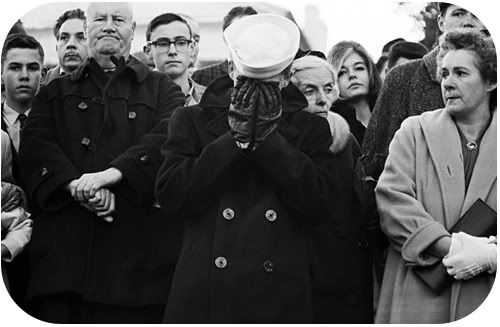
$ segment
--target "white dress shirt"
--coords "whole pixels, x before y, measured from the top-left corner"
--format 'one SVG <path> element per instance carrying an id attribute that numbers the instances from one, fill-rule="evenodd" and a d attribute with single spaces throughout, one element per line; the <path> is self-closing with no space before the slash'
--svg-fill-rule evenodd
<path id="1" fill-rule="evenodd" d="M 20 122 L 18 118 L 19 113 L 13 109 L 5 101 L 2 115 L 7 127 L 7 131 L 10 137 L 17 152 L 19 151 L 20 137 Z M 28 116 L 31 109 L 28 109 L 24 114 Z"/>

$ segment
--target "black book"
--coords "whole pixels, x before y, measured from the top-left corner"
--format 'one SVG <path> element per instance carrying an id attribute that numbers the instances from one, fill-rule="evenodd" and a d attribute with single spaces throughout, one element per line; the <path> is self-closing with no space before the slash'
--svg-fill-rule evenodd
<path id="1" fill-rule="evenodd" d="M 487 237 L 497 234 L 497 213 L 482 200 L 478 199 L 471 207 L 449 231 L 451 233 L 465 232 L 470 235 L 478 237 Z M 432 266 L 414 266 L 413 270 L 420 279 L 432 290 L 437 294 L 439 294 L 448 287 L 450 286 L 454 279 L 453 277 L 448 274 L 444 265 L 439 261 Z"/>

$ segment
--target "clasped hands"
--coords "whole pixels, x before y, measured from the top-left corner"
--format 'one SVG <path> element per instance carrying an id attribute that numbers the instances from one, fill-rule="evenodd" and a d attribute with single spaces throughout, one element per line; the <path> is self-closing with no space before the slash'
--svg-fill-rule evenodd
<path id="1" fill-rule="evenodd" d="M 78 179 L 73 180 L 66 185 L 66 190 L 71 193 L 71 196 L 85 208 L 108 222 L 112 222 L 114 218 L 110 215 L 116 210 L 114 193 L 109 190 L 109 187 L 114 185 L 120 182 L 122 178 L 122 173 L 117 169 L 112 167 L 103 171 L 92 173 L 85 173 Z"/>
<path id="2" fill-rule="evenodd" d="M 231 102 L 228 114 L 228 120 L 232 135 L 240 148 L 248 150 L 253 150 L 269 135 L 277 128 L 282 113 L 281 100 L 281 92 L 278 82 L 265 82 L 239 75 L 236 84 L 231 95 Z"/>
<path id="3" fill-rule="evenodd" d="M 496 237 L 490 236 L 489 238 L 472 236 L 463 232 L 453 233 L 450 249 L 447 255 L 443 258 L 442 263 L 447 269 L 448 274 L 459 280 L 468 280 L 485 271 L 492 273 L 496 271 L 497 260 L 496 259 Z"/>

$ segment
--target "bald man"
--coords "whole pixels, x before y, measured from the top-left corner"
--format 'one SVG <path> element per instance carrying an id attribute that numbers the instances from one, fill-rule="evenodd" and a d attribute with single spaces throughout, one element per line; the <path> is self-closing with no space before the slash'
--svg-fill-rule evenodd
<path id="1" fill-rule="evenodd" d="M 160 210 L 154 203 L 153 191 L 156 172 L 162 160 L 160 145 L 166 140 L 167 122 L 174 109 L 184 105 L 184 97 L 181 89 L 163 74 L 151 71 L 129 53 L 135 29 L 131 6 L 126 3 L 91 3 L 87 11 L 87 32 L 90 56 L 73 74 L 61 77 L 40 90 L 34 102 L 31 115 L 24 128 L 20 154 L 21 174 L 34 207 L 33 219 L 37 227 L 33 232 L 30 256 L 30 279 L 28 289 L 29 313 L 38 319 L 55 323 L 155 323 L 160 321 L 168 295 L 173 271 L 180 245 L 181 228 L 176 222 L 164 219 Z"/>

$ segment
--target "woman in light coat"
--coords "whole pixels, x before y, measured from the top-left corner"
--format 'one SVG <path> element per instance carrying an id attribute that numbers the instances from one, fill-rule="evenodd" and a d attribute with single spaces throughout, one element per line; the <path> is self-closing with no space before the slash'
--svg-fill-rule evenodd
<path id="1" fill-rule="evenodd" d="M 428 112 L 405 120 L 390 145 L 388 159 L 376 189 L 377 204 L 381 218 L 381 227 L 390 240 L 390 244 L 376 319 L 376 323 L 442 323 L 461 319 L 477 309 L 487 296 L 493 284 L 496 267 L 496 239 L 475 237 L 462 234 L 451 234 L 447 232 L 479 198 L 496 211 L 497 192 L 496 151 L 497 116 L 496 111 L 496 53 L 492 40 L 473 30 L 454 30 L 444 35 L 438 57 L 438 69 L 445 108 Z M 412 266 L 427 266 L 442 261 L 450 275 L 455 278 L 454 282 L 440 294 L 436 294 L 424 284 L 414 272 Z M 463 273 L 469 265 L 475 265 L 478 269 L 469 274 Z"/>

